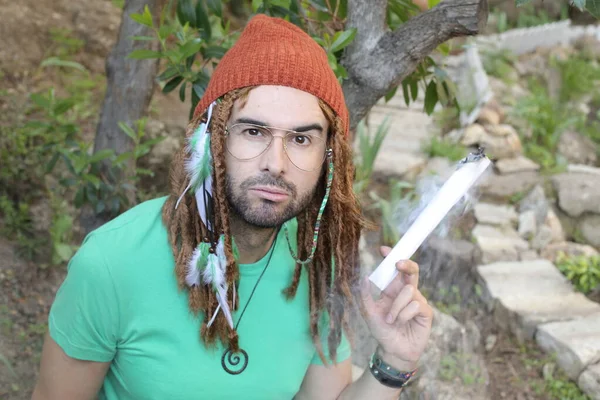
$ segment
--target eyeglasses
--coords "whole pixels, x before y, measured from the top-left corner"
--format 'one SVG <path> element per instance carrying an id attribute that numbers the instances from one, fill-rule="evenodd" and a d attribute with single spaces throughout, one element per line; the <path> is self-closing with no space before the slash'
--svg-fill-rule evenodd
<path id="1" fill-rule="evenodd" d="M 239 123 L 226 128 L 227 139 L 226 142 L 226 147 L 229 153 L 235 158 L 243 161 L 252 159 L 257 157 L 264 153 L 270 146 L 275 136 L 272 130 L 278 130 L 287 132 L 282 138 L 285 152 L 291 162 L 298 168 L 305 171 L 312 171 L 320 167 L 324 160 L 326 155 L 326 142 L 323 138 L 316 134 L 307 132 L 305 133 L 289 130 L 263 126 L 246 123 Z"/>

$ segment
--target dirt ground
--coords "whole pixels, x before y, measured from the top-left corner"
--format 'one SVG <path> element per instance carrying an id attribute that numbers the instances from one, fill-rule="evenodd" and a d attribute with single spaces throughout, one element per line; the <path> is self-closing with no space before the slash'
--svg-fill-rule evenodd
<path id="1" fill-rule="evenodd" d="M 75 37 L 83 42 L 83 47 L 74 58 L 93 73 L 102 74 L 104 70 L 105 60 L 116 37 L 121 12 L 110 0 L 82 0 L 75 2 L 67 0 L 22 0 L 18 1 L 0 0 L 0 13 L 2 17 L 0 55 L 0 90 L 8 90 L 17 96 L 26 94 L 52 83 L 51 78 L 39 65 L 41 61 L 55 50 L 57 45 L 56 37 Z M 35 263 L 22 260 L 15 253 L 15 243 L 0 237 L 0 399 L 28 400 L 36 380 L 43 337 L 47 328 L 47 316 L 55 294 L 66 273 L 66 266 L 41 270 Z M 538 361 L 543 359 L 541 353 L 532 345 L 529 349 L 514 342 L 509 336 L 496 331 L 488 316 L 480 316 L 477 322 L 482 332 L 482 340 L 493 334 L 497 335 L 495 346 L 485 356 L 490 378 L 489 399 L 546 399 L 543 394 L 535 394 L 535 387 L 541 383 L 543 365 Z M 180 104 L 178 99 L 157 95 L 153 102 L 153 107 L 159 119 L 171 123 L 186 120 L 188 107 Z M 93 119 L 90 124 L 90 129 L 93 134 Z"/>

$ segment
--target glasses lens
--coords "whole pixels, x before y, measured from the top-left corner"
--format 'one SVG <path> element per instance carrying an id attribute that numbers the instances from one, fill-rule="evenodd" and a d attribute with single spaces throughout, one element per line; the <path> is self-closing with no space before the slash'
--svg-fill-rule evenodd
<path id="1" fill-rule="evenodd" d="M 319 136 L 315 134 L 301 133 L 289 133 L 286 137 L 285 148 L 291 162 L 297 167 L 303 170 L 310 171 L 319 167 L 325 158 L 325 141 Z"/>
<path id="2" fill-rule="evenodd" d="M 256 157 L 262 154 L 269 146 L 273 140 L 273 136 L 270 130 L 266 127 L 249 124 L 235 124 L 228 128 L 228 137 L 226 143 L 228 151 L 236 158 L 242 160 L 248 160 Z M 317 134 L 289 132 L 284 138 L 284 144 L 286 153 L 291 162 L 298 168 L 307 171 L 311 171 L 319 167 L 325 157 L 326 141 Z"/>
<path id="3" fill-rule="evenodd" d="M 269 145 L 272 139 L 272 135 L 269 130 L 264 127 L 248 124 L 237 124 L 228 128 L 228 136 L 226 144 L 229 152 L 236 158 L 243 160 L 248 160 L 259 156 Z"/>

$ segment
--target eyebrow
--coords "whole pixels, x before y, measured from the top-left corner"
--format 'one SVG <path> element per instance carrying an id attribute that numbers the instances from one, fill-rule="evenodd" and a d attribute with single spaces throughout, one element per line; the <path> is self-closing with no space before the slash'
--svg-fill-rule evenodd
<path id="1" fill-rule="evenodd" d="M 306 132 L 314 130 L 318 131 L 319 133 L 323 133 L 323 127 L 317 123 L 312 124 L 299 126 L 289 129 L 298 132 Z M 246 123 L 260 126 L 265 127 L 269 127 L 268 123 L 250 118 L 241 117 L 235 120 L 234 123 Z"/>

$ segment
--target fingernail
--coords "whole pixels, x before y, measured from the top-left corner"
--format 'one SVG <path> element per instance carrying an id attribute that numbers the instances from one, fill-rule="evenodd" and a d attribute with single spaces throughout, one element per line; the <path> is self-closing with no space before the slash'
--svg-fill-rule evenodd
<path id="1" fill-rule="evenodd" d="M 388 324 L 391 324 L 393 322 L 393 318 L 391 314 L 387 314 L 386 319 L 385 319 Z"/>

